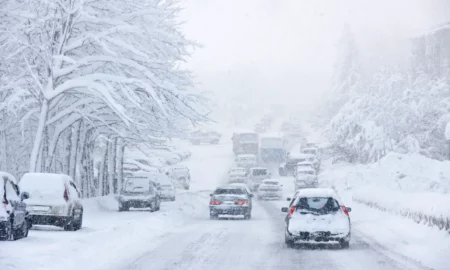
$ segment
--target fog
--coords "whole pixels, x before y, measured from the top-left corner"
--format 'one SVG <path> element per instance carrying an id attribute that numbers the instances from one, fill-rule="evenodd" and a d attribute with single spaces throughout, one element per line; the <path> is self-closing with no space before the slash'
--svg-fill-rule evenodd
<path id="1" fill-rule="evenodd" d="M 304 112 L 312 111 L 327 94 L 330 89 L 336 52 L 336 44 L 342 32 L 344 24 L 348 23 L 355 37 L 362 66 L 361 73 L 368 77 L 382 65 L 406 66 L 408 62 L 410 38 L 450 19 L 450 0 L 385 0 L 375 1 L 369 0 L 321 1 L 275 0 L 182 0 L 184 10 L 181 15 L 186 24 L 182 26 L 187 36 L 204 46 L 196 51 L 189 62 L 189 66 L 193 69 L 202 90 L 212 91 L 222 104 L 233 100 L 239 100 L 249 106 L 262 108 L 268 104 L 292 104 Z"/>

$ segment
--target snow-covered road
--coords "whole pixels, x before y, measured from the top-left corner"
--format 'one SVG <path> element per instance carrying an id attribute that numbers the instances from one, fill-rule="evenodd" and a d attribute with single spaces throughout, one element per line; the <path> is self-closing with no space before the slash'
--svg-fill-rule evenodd
<path id="1" fill-rule="evenodd" d="M 158 270 L 163 269 L 212 269 L 216 270 L 261 269 L 428 269 L 412 260 L 387 251 L 389 248 L 381 246 L 359 232 L 358 225 L 354 227 L 350 250 L 331 248 L 308 249 L 303 247 L 292 249 L 287 248 L 284 242 L 283 227 L 284 214 L 280 212 L 280 207 L 285 206 L 286 201 L 254 201 L 252 220 L 209 220 L 208 204 L 210 191 L 226 181 L 226 172 L 232 166 L 233 158 L 230 145 L 223 144 L 214 146 L 206 145 L 192 147 L 193 156 L 185 163 L 190 167 L 192 178 L 191 191 L 179 191 L 176 202 L 165 202 L 160 212 L 152 213 L 141 211 L 120 213 L 115 210 L 112 198 L 85 201 L 85 221 L 83 229 L 77 232 L 68 232 L 45 229 L 31 231 L 28 239 L 11 242 L 0 242 L 0 270 L 33 269 L 97 270 L 108 269 Z M 293 184 L 290 177 L 279 178 L 284 184 L 284 190 L 286 197 L 293 193 Z M 362 222 L 354 219 L 354 223 Z"/>

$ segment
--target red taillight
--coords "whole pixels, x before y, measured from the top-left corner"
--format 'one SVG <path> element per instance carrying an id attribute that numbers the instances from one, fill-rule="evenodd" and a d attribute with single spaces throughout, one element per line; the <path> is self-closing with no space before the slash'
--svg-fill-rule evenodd
<path id="1" fill-rule="evenodd" d="M 236 204 L 239 205 L 248 205 L 248 201 L 237 201 Z"/>
<path id="2" fill-rule="evenodd" d="M 289 216 L 291 216 L 294 212 L 296 208 L 294 207 L 296 206 L 292 206 L 290 209 Z"/>
<path id="3" fill-rule="evenodd" d="M 210 200 L 210 205 L 220 205 L 221 203 L 221 202 L 216 200 L 212 200 L 211 202 Z"/>
<path id="4" fill-rule="evenodd" d="M 343 211 L 346 216 L 349 216 L 349 214 L 345 206 L 341 206 L 342 211 Z"/>
<path id="5" fill-rule="evenodd" d="M 69 200 L 67 189 L 67 187 L 64 192 L 63 196 L 66 202 Z"/>

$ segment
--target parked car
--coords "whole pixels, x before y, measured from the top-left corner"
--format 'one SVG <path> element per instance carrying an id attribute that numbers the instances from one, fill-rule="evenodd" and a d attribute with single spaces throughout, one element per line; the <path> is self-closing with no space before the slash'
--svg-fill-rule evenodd
<path id="1" fill-rule="evenodd" d="M 351 237 L 351 221 L 349 215 L 351 208 L 345 206 L 339 197 L 333 189 L 328 189 L 317 188 L 313 189 L 303 189 L 296 192 L 294 198 L 287 198 L 290 202 L 289 207 L 283 207 L 281 212 L 288 212 L 285 221 L 285 242 L 288 247 L 292 247 L 297 243 L 312 243 L 329 244 L 338 243 L 343 248 L 348 248 Z"/>
<path id="2" fill-rule="evenodd" d="M 130 208 L 150 208 L 151 212 L 160 210 L 161 199 L 160 195 L 152 181 L 150 177 L 146 175 L 133 175 L 125 178 L 124 184 L 122 188 L 118 197 L 119 205 L 119 211 L 129 211 Z"/>
<path id="3" fill-rule="evenodd" d="M 0 172 L 0 198 L 2 202 L 0 205 L 0 240 L 15 240 L 29 236 L 28 235 L 28 231 L 31 225 L 30 218 L 26 208 L 26 203 L 23 202 L 24 199 L 28 198 L 29 194 L 27 192 L 20 194 L 19 188 L 15 179 L 12 175 L 4 172 Z"/>
<path id="4" fill-rule="evenodd" d="M 258 188 L 264 179 L 266 179 L 271 178 L 271 174 L 270 172 L 267 168 L 261 167 L 254 167 L 249 169 L 249 177 L 251 184 L 251 189 L 255 191 L 259 189 Z"/>
<path id="5" fill-rule="evenodd" d="M 318 170 L 320 169 L 321 164 L 321 160 L 319 156 L 318 155 L 318 149 L 316 148 L 305 148 L 300 152 L 305 155 L 307 156 L 308 160 L 312 162 L 315 169 Z"/>
<path id="6" fill-rule="evenodd" d="M 235 179 L 242 178 L 247 178 L 248 176 L 248 171 L 246 168 L 240 167 L 236 167 L 229 170 L 229 182 L 233 182 Z"/>
<path id="7" fill-rule="evenodd" d="M 295 190 L 297 190 L 303 188 L 313 188 L 318 186 L 318 179 L 315 170 L 310 168 L 300 167 L 297 170 L 295 178 Z"/>
<path id="8" fill-rule="evenodd" d="M 175 187 L 172 183 L 171 181 L 162 181 L 161 184 L 161 199 L 175 201 L 176 199 Z"/>
<path id="9" fill-rule="evenodd" d="M 81 229 L 83 220 L 83 206 L 80 198 L 80 194 L 76 185 L 70 176 L 63 174 L 39 173 L 26 173 L 21 179 L 19 184 L 21 191 L 28 194 L 30 198 L 24 198 L 33 225 L 52 225 L 61 227 L 65 230 L 77 230 Z"/>
<path id="10" fill-rule="evenodd" d="M 257 199 L 278 199 L 278 200 L 282 198 L 282 186 L 279 181 L 271 179 L 265 179 L 267 180 L 263 180 L 257 191 Z"/>
<path id="11" fill-rule="evenodd" d="M 236 155 L 235 161 L 237 166 L 240 167 L 248 168 L 255 167 L 257 164 L 257 159 L 256 155 L 252 154 L 242 154 L 237 156 Z"/>
<path id="12" fill-rule="evenodd" d="M 250 198 L 254 195 L 246 193 L 248 192 L 240 187 L 230 186 L 226 186 L 218 188 L 210 195 L 211 197 L 209 205 L 210 211 L 210 219 L 218 219 L 221 215 L 234 216 L 242 216 L 246 219 L 250 219 L 252 210 Z"/>
<path id="13" fill-rule="evenodd" d="M 189 169 L 185 166 L 181 165 L 177 165 L 172 167 L 171 172 L 171 176 L 174 180 L 176 184 L 177 185 L 187 190 L 190 188 L 190 182 L 191 178 Z"/>

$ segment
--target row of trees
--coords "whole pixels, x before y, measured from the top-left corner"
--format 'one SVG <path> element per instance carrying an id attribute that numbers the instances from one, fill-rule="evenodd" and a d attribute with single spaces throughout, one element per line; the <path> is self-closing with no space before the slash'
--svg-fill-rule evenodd
<path id="1" fill-rule="evenodd" d="M 75 178 L 85 196 L 108 194 L 120 188 L 123 160 L 124 147 L 141 143 L 150 143 L 154 137 L 169 137 L 184 130 L 184 123 L 206 120 L 201 97 L 193 91 L 193 82 L 191 74 L 178 66 L 189 56 L 189 50 L 196 45 L 185 39 L 179 28 L 176 18 L 179 9 L 176 2 L 171 0 L 137 0 L 133 1 L 111 0 L 2 0 L 0 4 L 0 130 L 1 159 L 0 169 L 20 175 L 27 171 L 65 173 Z M 94 158 L 102 160 L 100 167 L 94 164 Z"/>
<path id="2" fill-rule="evenodd" d="M 334 84 L 334 92 L 327 104 L 327 111 L 321 118 L 326 125 L 328 133 L 331 137 L 335 158 L 364 163 L 377 161 L 389 151 L 408 153 L 414 152 L 438 159 L 445 159 L 447 152 L 444 132 L 446 124 L 450 119 L 450 73 L 447 69 L 437 73 L 431 73 L 421 65 L 414 65 L 404 71 L 397 67 L 383 67 L 375 74 L 367 78 L 360 75 L 361 66 L 358 61 L 357 49 L 350 30 L 347 26 L 340 43 Z"/>

